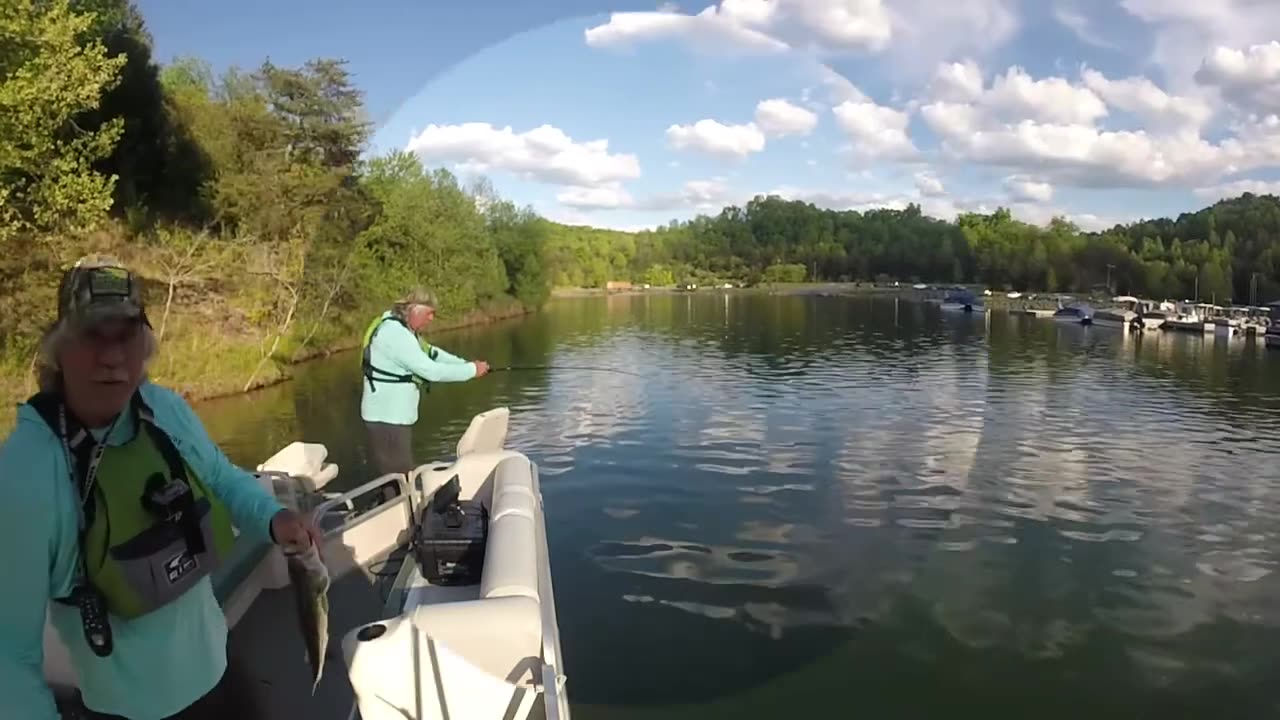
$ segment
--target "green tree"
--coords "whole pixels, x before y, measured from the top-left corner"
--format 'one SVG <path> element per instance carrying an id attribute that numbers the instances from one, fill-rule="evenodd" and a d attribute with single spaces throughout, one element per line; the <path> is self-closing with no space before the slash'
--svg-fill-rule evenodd
<path id="1" fill-rule="evenodd" d="M 90 131 L 79 126 L 74 117 L 97 106 L 103 93 L 116 85 L 125 57 L 110 57 L 99 40 L 80 41 L 94 23 L 94 14 L 73 12 L 67 0 L 4 0 L 5 10 L 0 16 L 0 239 L 22 232 L 80 231 L 94 227 L 111 207 L 114 178 L 94 170 L 94 162 L 110 153 L 123 128 L 117 119 Z"/>

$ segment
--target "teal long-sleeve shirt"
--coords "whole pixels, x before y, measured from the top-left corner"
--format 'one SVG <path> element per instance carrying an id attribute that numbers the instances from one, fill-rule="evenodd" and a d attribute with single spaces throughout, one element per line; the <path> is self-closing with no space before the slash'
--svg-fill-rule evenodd
<path id="1" fill-rule="evenodd" d="M 457 357 L 434 345 L 432 349 L 436 355 L 434 361 L 422 348 L 416 335 L 401 323 L 390 321 L 381 324 L 370 342 L 370 359 L 373 366 L 388 373 L 399 375 L 410 374 L 431 382 L 463 382 L 475 378 L 476 368 L 473 363 Z M 411 426 L 417 422 L 419 413 L 420 391 L 417 383 L 399 383 L 375 382 L 372 388 L 367 380 L 362 377 L 361 417 L 365 421 Z M 382 317 L 391 316 L 388 311 Z"/>
<path id="2" fill-rule="evenodd" d="M 111 616 L 114 650 L 106 659 L 93 655 L 84 638 L 78 610 L 49 600 L 69 593 L 79 564 L 77 498 L 60 441 L 30 405 L 18 408 L 16 427 L 0 449 L 0 567 L 4 571 L 5 591 L 0 593 L 0 717 L 30 720 L 56 720 L 58 714 L 43 675 L 43 632 L 47 614 L 69 652 L 85 705 L 94 711 L 141 720 L 158 720 L 177 712 L 210 691 L 225 671 L 227 624 L 207 576 L 178 598 L 153 612 L 128 621 Z M 189 465 L 228 508 L 241 535 L 269 542 L 271 518 L 283 507 L 251 474 L 233 465 L 209 437 L 192 408 L 173 391 L 145 382 L 140 389 L 158 424 L 170 436 Z M 131 413 L 124 413 L 112 431 L 107 446 L 124 444 L 137 431 Z M 100 439 L 104 429 L 93 434 Z"/>

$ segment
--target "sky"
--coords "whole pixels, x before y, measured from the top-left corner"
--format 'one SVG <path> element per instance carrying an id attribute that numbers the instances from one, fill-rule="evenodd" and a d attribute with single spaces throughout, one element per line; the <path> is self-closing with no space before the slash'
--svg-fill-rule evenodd
<path id="1" fill-rule="evenodd" d="M 561 222 L 627 229 L 654 227 L 771 193 L 833 209 L 903 208 L 912 202 L 939 219 L 1007 207 L 1020 219 L 1041 224 L 1060 215 L 1087 229 L 1187 212 L 1246 191 L 1280 194 L 1280 16 L 1271 0 L 733 0 L 651 3 L 594 0 L 487 0 L 464 3 L 386 0 L 362 7 L 333 0 L 197 3 L 181 0 L 139 0 L 159 61 L 197 55 L 215 66 L 297 65 L 312 57 L 344 57 L 375 123 L 369 154 L 399 149 L 417 153 L 428 166 L 446 166 L 466 182 L 485 176 L 502 196 Z"/>

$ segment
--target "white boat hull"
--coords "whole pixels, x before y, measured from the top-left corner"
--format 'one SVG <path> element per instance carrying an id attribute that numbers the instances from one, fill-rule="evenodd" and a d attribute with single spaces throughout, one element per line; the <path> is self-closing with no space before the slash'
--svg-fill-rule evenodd
<path id="1" fill-rule="evenodd" d="M 1207 323 L 1200 321 L 1192 321 L 1171 319 L 1166 321 L 1166 327 L 1176 330 L 1188 332 L 1198 332 L 1200 333 L 1211 332 L 1213 327 L 1211 323 Z"/>
<path id="2" fill-rule="evenodd" d="M 501 442 L 460 454 L 454 464 L 424 466 L 414 472 L 415 513 L 426 512 L 435 493 L 455 476 L 460 484 L 459 500 L 482 503 L 490 515 L 480 583 L 466 586 L 431 584 L 413 560 L 407 560 L 396 583 L 404 590 L 399 614 L 355 627 L 343 636 L 342 649 L 361 720 L 444 720 L 448 718 L 474 718 L 478 720 L 517 720 L 527 717 L 540 704 L 547 720 L 569 719 L 540 485 L 536 465 L 519 453 L 501 448 Z"/>
<path id="3" fill-rule="evenodd" d="M 1159 330 L 1165 326 L 1167 319 L 1163 318 L 1143 318 L 1142 321 L 1143 329 L 1151 331 L 1155 330 Z"/>

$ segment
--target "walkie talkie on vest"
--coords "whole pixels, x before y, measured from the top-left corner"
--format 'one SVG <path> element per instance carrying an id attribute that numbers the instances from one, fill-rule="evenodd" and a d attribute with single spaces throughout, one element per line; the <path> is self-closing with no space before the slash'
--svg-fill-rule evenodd
<path id="1" fill-rule="evenodd" d="M 176 479 L 166 481 L 163 475 L 154 474 L 148 480 L 145 492 L 141 500 L 144 507 L 159 519 L 174 524 L 181 529 L 190 554 L 195 555 L 205 552 L 205 544 L 196 511 L 194 497 L 190 488 L 186 483 Z"/>

